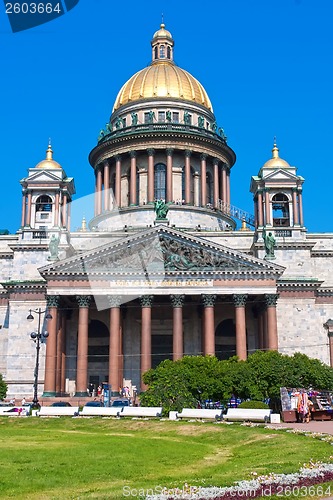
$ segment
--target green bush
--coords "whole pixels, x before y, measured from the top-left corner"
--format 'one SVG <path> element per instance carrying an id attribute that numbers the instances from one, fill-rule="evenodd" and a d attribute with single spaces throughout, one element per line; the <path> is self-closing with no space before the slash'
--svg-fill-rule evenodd
<path id="1" fill-rule="evenodd" d="M 261 401 L 252 400 L 248 401 L 243 401 L 238 407 L 238 408 L 253 409 L 268 409 L 269 407 L 270 406 L 265 403 Z"/>
<path id="2" fill-rule="evenodd" d="M 7 391 L 7 385 L 3 380 L 1 373 L 0 375 L 0 400 L 2 400 L 6 397 Z"/>

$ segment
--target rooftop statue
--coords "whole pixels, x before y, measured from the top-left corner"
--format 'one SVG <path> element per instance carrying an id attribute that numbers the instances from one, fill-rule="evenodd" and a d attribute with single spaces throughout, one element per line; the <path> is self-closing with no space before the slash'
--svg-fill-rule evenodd
<path id="1" fill-rule="evenodd" d="M 266 229 L 264 229 L 263 232 L 263 236 L 265 248 L 265 252 L 266 252 L 265 258 L 271 259 L 275 259 L 274 249 L 276 246 L 276 241 L 272 233 L 273 232 L 266 233 Z"/>
<path id="2" fill-rule="evenodd" d="M 155 200 L 154 203 L 154 208 L 156 215 L 156 220 L 165 220 L 169 209 L 170 202 L 167 203 L 163 200 Z"/>
<path id="3" fill-rule="evenodd" d="M 59 258 L 58 254 L 59 250 L 59 238 L 55 235 L 53 234 L 50 240 L 49 245 L 49 249 L 50 255 L 48 258 L 48 260 L 52 260 L 52 261 L 60 259 Z"/>

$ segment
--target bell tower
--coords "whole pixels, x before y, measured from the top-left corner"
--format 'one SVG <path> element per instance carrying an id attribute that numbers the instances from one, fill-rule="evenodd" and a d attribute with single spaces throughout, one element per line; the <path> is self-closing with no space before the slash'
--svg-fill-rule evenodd
<path id="1" fill-rule="evenodd" d="M 30 168 L 27 176 L 20 181 L 22 188 L 22 198 L 21 231 L 24 235 L 24 239 L 43 239 L 48 238 L 48 232 L 56 230 L 70 230 L 70 203 L 75 192 L 74 182 L 73 178 L 69 178 L 60 164 L 53 159 L 53 153 L 50 141 L 46 153 L 46 158 L 37 164 L 34 168 Z"/>
<path id="2" fill-rule="evenodd" d="M 257 176 L 252 176 L 250 190 L 254 196 L 254 202 L 255 220 L 257 232 L 261 235 L 263 228 L 272 229 L 276 236 L 299 236 L 302 230 L 305 230 L 303 217 L 302 194 L 302 187 L 304 182 L 304 178 L 297 175 L 297 169 L 284 160 L 279 155 L 279 150 L 275 140 L 272 151 L 272 158 L 267 161 L 260 170 Z"/>

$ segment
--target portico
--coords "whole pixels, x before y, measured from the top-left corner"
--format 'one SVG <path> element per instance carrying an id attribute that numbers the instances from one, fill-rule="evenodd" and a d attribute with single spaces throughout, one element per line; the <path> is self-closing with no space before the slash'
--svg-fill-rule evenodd
<path id="1" fill-rule="evenodd" d="M 58 322 L 57 332 L 51 324 L 52 336 L 71 336 L 67 345 L 76 344 L 77 356 L 68 363 L 62 349 L 63 341 L 53 339 L 47 345 L 45 393 L 54 394 L 60 389 L 56 384 L 56 367 L 68 365 L 67 380 L 75 381 L 75 394 L 79 396 L 85 393 L 91 377 L 96 376 L 111 384 L 113 392 L 117 393 L 124 377 L 131 380 L 144 391 L 140 375 L 164 359 L 178 359 L 185 355 L 208 355 L 227 356 L 223 346 L 229 344 L 228 352 L 246 360 L 247 353 L 259 349 L 277 349 L 276 306 L 276 280 L 283 270 L 280 266 L 226 248 L 161 225 L 111 244 L 107 244 L 86 253 L 46 266 L 39 270 L 48 283 L 48 300 L 53 304 L 52 315 L 57 318 L 57 306 L 61 317 L 63 310 L 70 310 L 70 329 L 64 319 Z M 235 327 L 232 335 L 223 335 L 223 325 L 219 330 L 222 334 L 217 343 L 216 333 L 220 324 L 229 319 Z M 90 325 L 96 322 L 105 327 L 108 337 L 103 343 L 96 331 L 93 338 Z M 67 391 L 62 378 L 60 392 Z M 230 341 L 235 343 L 234 352 L 230 351 Z"/>

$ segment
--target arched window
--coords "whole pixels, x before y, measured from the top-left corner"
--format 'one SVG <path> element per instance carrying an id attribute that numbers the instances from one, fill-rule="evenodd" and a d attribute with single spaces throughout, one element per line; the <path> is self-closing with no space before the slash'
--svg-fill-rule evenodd
<path id="1" fill-rule="evenodd" d="M 154 198 L 158 200 L 162 199 L 165 200 L 166 198 L 166 165 L 162 163 L 159 163 L 155 165 L 154 172 Z"/>
<path id="2" fill-rule="evenodd" d="M 52 200 L 49 196 L 45 195 L 41 195 L 43 196 L 39 196 L 36 201 L 36 211 L 38 212 L 42 211 L 45 212 L 51 212 L 52 210 Z"/>
<path id="3" fill-rule="evenodd" d="M 213 185 L 212 176 L 210 172 L 207 172 L 206 175 L 206 198 L 207 196 L 206 204 L 213 204 Z"/>
<path id="4" fill-rule="evenodd" d="M 165 47 L 166 46 L 162 45 L 160 47 L 160 58 L 163 59 L 165 58 Z"/>
<path id="5" fill-rule="evenodd" d="M 277 193 L 279 194 L 274 195 L 272 199 L 273 224 L 273 226 L 290 226 L 289 205 L 289 201 L 286 195 L 282 193 Z"/>
<path id="6" fill-rule="evenodd" d="M 158 59 L 158 48 L 159 47 L 155 46 L 154 51 L 154 59 Z"/>
<path id="7" fill-rule="evenodd" d="M 171 49 L 169 45 L 167 48 L 167 58 L 170 59 L 171 59 Z"/>
<path id="8" fill-rule="evenodd" d="M 225 319 L 217 326 L 215 334 L 215 356 L 220 360 L 224 360 L 236 355 L 236 334 L 235 325 L 233 319 Z"/>

